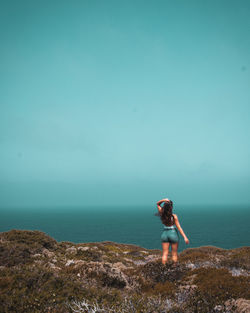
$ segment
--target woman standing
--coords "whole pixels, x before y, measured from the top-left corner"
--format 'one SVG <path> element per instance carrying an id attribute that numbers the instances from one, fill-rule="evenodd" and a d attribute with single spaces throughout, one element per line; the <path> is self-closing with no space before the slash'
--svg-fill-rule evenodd
<path id="1" fill-rule="evenodd" d="M 184 239 L 186 244 L 189 244 L 189 240 L 182 229 L 178 220 L 178 219 L 177 215 L 172 213 L 173 206 L 173 202 L 171 200 L 167 199 L 162 199 L 157 202 L 158 211 L 162 222 L 164 225 L 164 229 L 161 236 L 162 246 L 163 250 L 162 259 L 162 264 L 165 265 L 167 261 L 169 249 L 171 244 L 172 258 L 172 259 L 175 265 L 176 265 L 178 258 L 178 253 L 179 235 L 177 230 L 178 229 Z M 164 203 L 163 207 L 161 207 L 162 202 L 163 203 Z M 177 229 L 175 228 L 176 225 Z"/>

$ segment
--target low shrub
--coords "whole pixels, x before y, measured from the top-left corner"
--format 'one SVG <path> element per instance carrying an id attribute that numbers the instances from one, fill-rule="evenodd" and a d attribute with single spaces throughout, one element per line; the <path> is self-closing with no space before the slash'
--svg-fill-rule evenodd
<path id="1" fill-rule="evenodd" d="M 241 298 L 250 299 L 249 289 L 250 279 L 249 277 L 237 276 L 239 277 L 233 277 L 230 272 L 226 269 L 222 268 L 200 268 L 190 271 L 187 276 L 196 274 L 194 277 L 193 283 L 197 286 L 193 295 L 190 299 L 191 300 L 187 303 L 187 307 L 192 308 L 196 312 L 212 312 L 213 308 L 217 305 L 221 305 L 227 300 L 233 298 Z"/>

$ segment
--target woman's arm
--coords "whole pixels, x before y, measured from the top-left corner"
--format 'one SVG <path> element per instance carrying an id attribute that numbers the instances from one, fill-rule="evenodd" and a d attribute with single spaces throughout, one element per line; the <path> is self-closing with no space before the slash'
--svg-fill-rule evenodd
<path id="1" fill-rule="evenodd" d="M 175 220 L 175 224 L 177 227 L 179 231 L 183 237 L 186 244 L 190 243 L 189 242 L 189 239 L 188 239 L 180 225 L 178 218 L 176 214 L 173 214 Z"/>
<path id="2" fill-rule="evenodd" d="M 159 204 L 160 206 L 161 203 L 169 201 L 170 200 L 166 198 L 161 200 L 160 199 L 157 203 L 157 206 Z"/>
<path id="3" fill-rule="evenodd" d="M 157 207 L 160 214 L 162 212 L 162 208 L 161 205 L 160 207 L 161 203 L 169 201 L 170 200 L 166 198 L 166 199 L 159 200 L 156 204 L 157 204 Z"/>

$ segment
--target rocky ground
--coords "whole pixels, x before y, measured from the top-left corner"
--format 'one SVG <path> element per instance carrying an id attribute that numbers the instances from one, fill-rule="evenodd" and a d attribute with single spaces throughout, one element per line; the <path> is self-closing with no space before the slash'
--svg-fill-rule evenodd
<path id="1" fill-rule="evenodd" d="M 179 254 L 179 262 L 177 268 L 170 262 L 164 267 L 161 263 L 161 251 L 147 249 L 134 245 L 111 242 L 86 243 L 58 242 L 41 231 L 30 231 L 13 230 L 0 233 L 0 312 L 56 312 L 60 313 L 83 312 L 125 312 L 134 313 L 141 312 L 154 313 L 225 312 L 250 312 L 250 247 L 244 247 L 228 250 L 210 246 L 186 249 Z"/>

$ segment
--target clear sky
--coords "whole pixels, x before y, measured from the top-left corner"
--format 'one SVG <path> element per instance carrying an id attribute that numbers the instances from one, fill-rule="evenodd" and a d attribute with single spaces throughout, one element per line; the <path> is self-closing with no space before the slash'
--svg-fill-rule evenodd
<path id="1" fill-rule="evenodd" d="M 106 1 L 84 0 L 64 1 L 1 0 L 0 12 L 0 207 L 31 207 L 71 205 L 79 206 L 92 205 L 151 205 L 163 197 L 168 197 L 178 204 L 250 204 L 250 144 L 250 1 L 211 0 L 207 1 L 180 0 L 172 1 L 146 0 Z"/>

